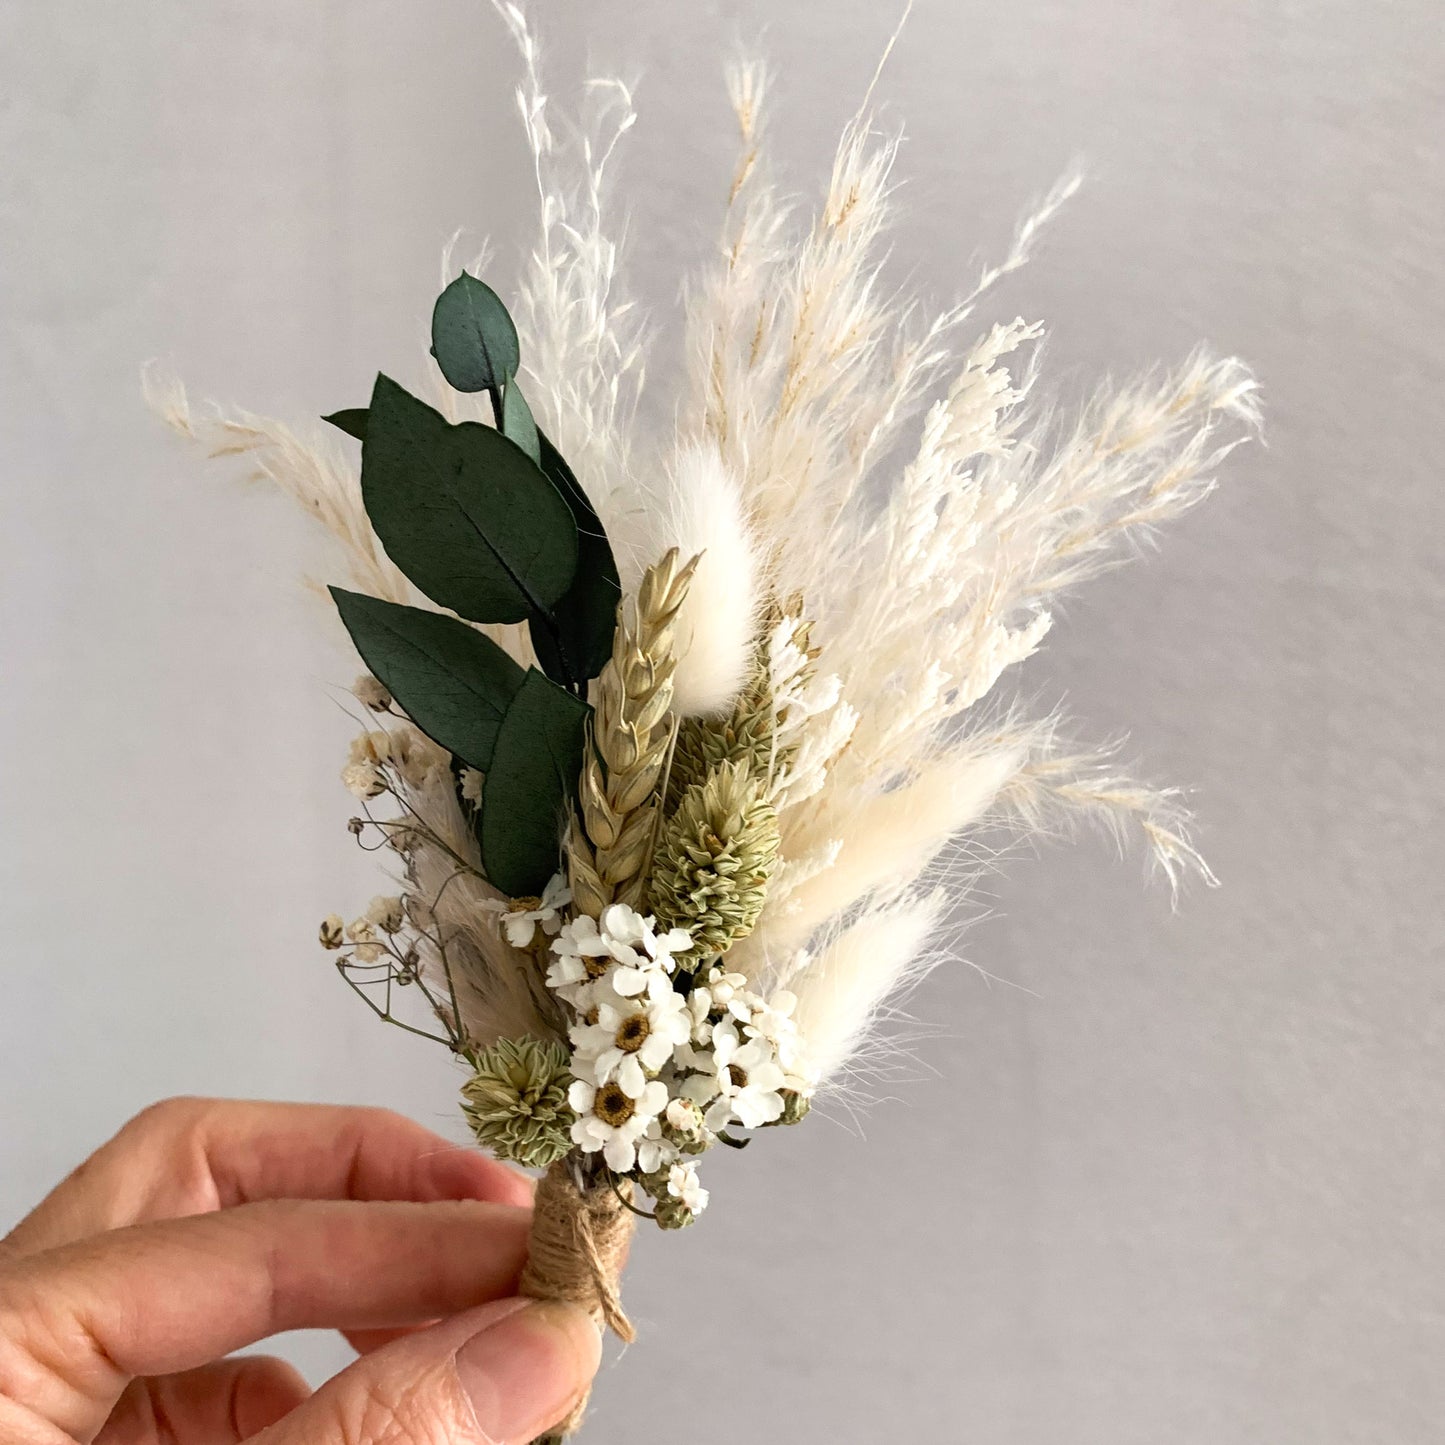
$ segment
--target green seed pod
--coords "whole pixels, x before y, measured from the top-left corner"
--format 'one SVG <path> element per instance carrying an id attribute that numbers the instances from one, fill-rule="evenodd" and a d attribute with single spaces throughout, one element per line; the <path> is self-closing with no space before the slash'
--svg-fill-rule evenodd
<path id="1" fill-rule="evenodd" d="M 478 1143 L 500 1158 L 530 1167 L 544 1168 L 561 1158 L 573 1147 L 569 1131 L 576 1117 L 566 1098 L 571 1079 L 568 1051 L 559 1043 L 526 1038 L 503 1039 L 471 1058 L 475 1073 L 462 1088 L 463 1111 Z"/>
<path id="2" fill-rule="evenodd" d="M 662 928 L 686 928 L 693 934 L 695 957 L 717 956 L 752 930 L 763 907 L 767 885 L 777 861 L 779 833 L 777 816 L 744 762 L 730 761 L 711 769 L 703 782 L 689 785 L 665 825 L 655 854 L 650 904 Z"/>

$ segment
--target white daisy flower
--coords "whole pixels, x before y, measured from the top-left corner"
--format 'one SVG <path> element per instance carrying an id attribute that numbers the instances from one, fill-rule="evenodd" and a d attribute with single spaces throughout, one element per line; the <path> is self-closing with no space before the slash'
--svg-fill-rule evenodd
<path id="1" fill-rule="evenodd" d="M 508 941 L 515 948 L 527 948 L 533 943 L 538 925 L 547 936 L 557 934 L 562 927 L 562 912 L 571 902 L 570 890 L 563 875 L 559 872 L 548 882 L 540 898 L 513 900 L 511 908 L 503 913 L 501 924 Z M 498 902 L 491 905 L 499 910 L 506 906 Z"/>
<path id="2" fill-rule="evenodd" d="M 602 975 L 608 967 L 609 945 L 599 932 L 597 922 L 588 916 L 583 915 L 562 925 L 551 945 L 552 959 L 546 977 L 547 987 L 573 1002 L 576 988 Z"/>
<path id="3" fill-rule="evenodd" d="M 617 1081 L 596 1085 L 577 1078 L 569 1089 L 568 1100 L 578 1117 L 571 1130 L 572 1139 L 584 1153 L 601 1153 L 608 1167 L 619 1173 L 629 1172 L 637 1165 L 638 1146 L 668 1102 L 667 1086 L 656 1080 L 646 1083 L 638 1098 L 631 1097 Z"/>
<path id="4" fill-rule="evenodd" d="M 742 974 L 727 972 L 718 966 L 709 971 L 705 985 L 714 1009 L 730 1014 L 744 1022 L 751 1016 L 750 1001 L 755 997 L 746 991 L 747 978 Z"/>
<path id="5" fill-rule="evenodd" d="M 678 1200 L 694 1215 L 700 1214 L 706 1209 L 710 1196 L 708 1190 L 701 1186 L 696 1163 L 689 1162 L 673 1164 L 670 1168 L 667 1187 L 669 1195 Z"/>
<path id="6" fill-rule="evenodd" d="M 685 1002 L 690 1022 L 690 1040 L 694 1045 L 705 1046 L 711 1041 L 712 1027 L 710 1016 L 713 1007 L 710 993 L 706 987 L 692 989 Z"/>
<path id="7" fill-rule="evenodd" d="M 787 1056 L 795 1050 L 797 1035 L 797 1026 L 793 1016 L 797 1006 L 797 998 L 790 990 L 778 990 L 767 1000 L 758 1000 L 743 1031 L 749 1037 L 767 1039 L 772 1043 L 786 1067 Z"/>
<path id="8" fill-rule="evenodd" d="M 588 1021 L 574 1025 L 569 1033 L 574 1047 L 574 1063 L 580 1076 L 593 1078 L 600 1085 L 616 1077 L 631 1096 L 638 1097 L 646 1081 L 670 1061 L 677 1046 L 688 1042 L 692 1024 L 683 998 L 674 991 L 665 976 L 653 974 L 644 994 L 628 999 L 609 988 L 593 993 Z"/>
<path id="9" fill-rule="evenodd" d="M 775 1121 L 784 1112 L 781 1091 L 786 1085 L 786 1074 L 777 1062 L 773 1048 L 767 1039 L 755 1038 L 743 1043 L 732 1020 L 725 1020 L 714 1028 L 711 1051 L 690 1051 L 689 1064 L 698 1070 L 684 1081 L 681 1093 L 706 1108 L 705 1123 L 714 1132 L 724 1129 L 734 1118 L 746 1128 L 757 1128 Z"/>
<path id="10" fill-rule="evenodd" d="M 643 1174 L 653 1174 L 676 1163 L 680 1156 L 678 1148 L 663 1138 L 658 1121 L 654 1119 L 648 1123 L 646 1130 L 637 1143 L 637 1168 Z"/>
<path id="11" fill-rule="evenodd" d="M 670 973 L 675 966 L 673 955 L 691 949 L 691 937 L 685 929 L 673 929 L 661 935 L 656 934 L 654 918 L 640 914 L 626 904 L 612 904 L 603 909 L 599 923 L 601 937 L 607 944 L 610 955 L 619 965 L 612 977 L 612 985 L 622 996 L 634 996 L 645 991 L 650 975 Z"/>

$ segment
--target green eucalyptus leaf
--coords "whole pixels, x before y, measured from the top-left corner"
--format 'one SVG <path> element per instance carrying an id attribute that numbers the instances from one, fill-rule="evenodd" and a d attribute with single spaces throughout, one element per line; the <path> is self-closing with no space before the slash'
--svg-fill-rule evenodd
<path id="1" fill-rule="evenodd" d="M 460 760 L 484 773 L 490 766 L 503 717 L 522 685 L 524 670 L 493 641 L 462 622 L 443 615 L 332 587 L 330 593 L 363 661 L 403 707 L 417 727 Z"/>
<path id="2" fill-rule="evenodd" d="M 578 538 L 572 510 L 557 488 L 520 448 L 493 429 L 474 421 L 450 426 L 442 416 L 382 374 L 375 384 L 362 456 L 361 483 L 367 514 L 388 555 L 428 598 L 472 621 L 506 623 L 546 614 L 571 585 L 577 566 Z"/>
<path id="3" fill-rule="evenodd" d="M 501 428 L 504 435 L 524 451 L 534 463 L 540 464 L 539 432 L 531 411 L 515 379 L 510 379 L 506 385 L 503 400 L 501 418 Z"/>
<path id="4" fill-rule="evenodd" d="M 584 756 L 585 726 L 590 710 L 587 704 L 546 678 L 539 670 L 529 669 L 502 722 L 484 787 L 479 839 L 484 868 L 491 883 L 512 898 L 538 895 L 559 867 L 561 835 L 566 808 L 575 796 Z"/>
<path id="5" fill-rule="evenodd" d="M 459 392 L 497 391 L 515 374 L 520 366 L 520 347 L 515 325 L 500 298 L 489 286 L 464 271 L 441 294 L 434 306 L 432 322 L 432 351 L 447 382 Z"/>
<path id="6" fill-rule="evenodd" d="M 529 629 L 534 649 L 547 674 L 563 682 L 581 682 L 599 674 L 610 655 L 621 588 L 617 567 L 603 526 L 569 466 L 545 433 L 539 433 L 540 466 L 570 506 L 578 532 L 578 560 L 572 584 L 552 610 L 551 618 L 532 616 Z"/>
<path id="7" fill-rule="evenodd" d="M 321 419 L 355 438 L 364 442 L 366 438 L 368 417 L 369 413 L 367 408 L 349 408 L 325 415 Z"/>

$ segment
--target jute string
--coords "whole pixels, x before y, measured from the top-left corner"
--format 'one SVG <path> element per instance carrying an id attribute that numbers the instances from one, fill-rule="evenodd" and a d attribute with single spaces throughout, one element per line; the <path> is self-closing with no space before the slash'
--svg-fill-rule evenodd
<path id="1" fill-rule="evenodd" d="M 600 1327 L 607 1326 L 625 1342 L 632 1343 L 636 1334 L 621 1305 L 619 1281 L 636 1221 L 632 1213 L 608 1184 L 601 1184 L 584 1193 L 579 1190 L 563 1160 L 552 1166 L 537 1187 L 527 1263 L 520 1282 L 520 1294 L 534 1299 L 570 1302 L 586 1310 Z M 573 1434 L 580 1424 L 588 1400 L 584 1398 L 548 1440 Z"/>

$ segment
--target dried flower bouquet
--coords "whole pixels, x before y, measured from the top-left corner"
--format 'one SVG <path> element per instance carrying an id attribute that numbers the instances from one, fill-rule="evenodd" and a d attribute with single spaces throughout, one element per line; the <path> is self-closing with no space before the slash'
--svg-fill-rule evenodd
<path id="1" fill-rule="evenodd" d="M 680 1229 L 708 1206 L 698 1160 L 763 1128 L 795 1124 L 866 1059 L 891 1001 L 929 966 L 963 885 L 938 865 L 953 839 L 984 825 L 1043 831 L 1074 815 L 1140 834 L 1171 879 L 1204 865 L 1188 841 L 1178 797 L 1116 775 L 1107 754 L 1068 751 L 1056 723 L 984 701 L 1048 633 L 1051 601 L 1208 494 L 1217 464 L 1257 421 L 1254 384 L 1239 362 L 1194 355 L 1177 370 L 1099 393 L 1065 423 L 1033 407 L 1034 371 L 1011 362 L 1042 330 L 1019 319 L 958 343 L 983 291 L 1019 265 L 1071 186 L 1051 194 L 965 299 L 929 319 L 880 280 L 896 143 L 879 136 L 866 109 L 844 130 L 820 207 L 801 224 L 768 177 L 761 71 L 742 66 L 729 79 L 741 139 L 719 256 L 689 291 L 689 363 L 669 435 L 649 440 L 634 425 L 647 340 L 624 299 L 601 204 L 612 148 L 635 119 L 627 89 L 608 81 L 599 115 L 564 145 L 553 130 L 524 13 L 501 6 L 524 57 L 521 114 L 536 164 L 542 223 L 513 319 L 494 290 L 462 270 L 433 309 L 431 402 L 379 375 L 367 406 L 325 418 L 360 443 L 359 471 L 338 446 L 238 412 L 192 413 L 179 386 L 152 377 L 153 400 L 176 428 L 222 454 L 244 454 L 327 526 L 343 547 L 354 589 L 330 590 L 367 670 L 354 691 L 374 720 L 355 741 L 342 778 L 363 805 L 352 832 L 388 847 L 402 884 L 347 925 L 331 916 L 320 931 L 343 976 L 380 1016 L 438 1039 L 467 1064 L 462 1107 L 478 1142 L 502 1158 L 543 1170 L 526 1292 L 575 1300 L 630 1339 L 618 1292 L 622 1260 L 636 1215 Z M 401 997 L 423 999 L 425 1016 L 398 1014 Z"/>

